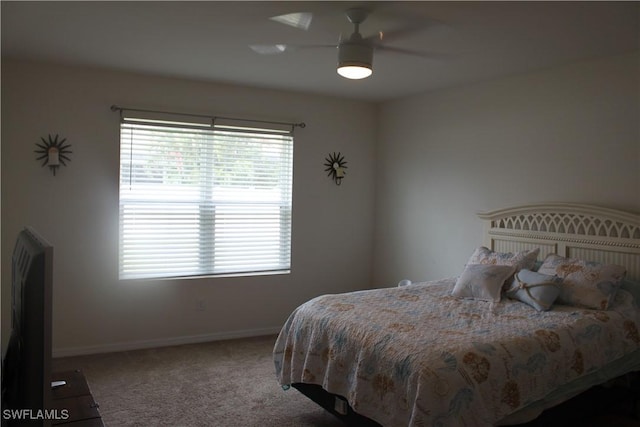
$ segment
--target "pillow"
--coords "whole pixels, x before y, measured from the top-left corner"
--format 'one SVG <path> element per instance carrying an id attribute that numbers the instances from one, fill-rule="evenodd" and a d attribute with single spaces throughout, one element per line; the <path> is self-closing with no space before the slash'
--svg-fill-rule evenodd
<path id="1" fill-rule="evenodd" d="M 571 258 L 562 257 L 558 255 L 549 254 L 537 272 L 544 274 L 557 275 L 563 279 L 563 284 L 557 302 L 568 305 L 602 310 L 606 310 L 613 301 L 616 293 L 627 270 L 622 266 L 611 264 L 603 264 Z"/>
<path id="2" fill-rule="evenodd" d="M 511 283 L 511 287 L 507 290 L 506 294 L 509 298 L 518 300 L 527 304 L 539 311 L 546 311 L 550 309 L 561 291 L 560 285 L 562 281 L 561 277 L 543 274 L 526 269 L 522 269 L 514 275 L 514 279 Z"/>
<path id="3" fill-rule="evenodd" d="M 527 250 L 514 253 L 508 252 L 504 253 L 491 250 L 486 247 L 482 246 L 477 248 L 468 260 L 467 264 L 482 264 L 505 265 L 514 266 L 516 271 L 523 269 L 533 269 L 540 250 L 539 248 L 531 250 Z M 505 288 L 508 287 L 511 282 L 512 277 L 508 277 L 504 284 Z"/>
<path id="4" fill-rule="evenodd" d="M 467 298 L 479 300 L 498 302 L 500 301 L 502 287 L 506 279 L 514 273 L 516 267 L 503 265 L 468 264 L 457 280 L 451 295 L 460 298 Z"/>
<path id="5" fill-rule="evenodd" d="M 467 264 L 483 264 L 506 265 L 516 266 L 516 271 L 522 269 L 533 269 L 540 249 L 527 250 L 514 253 L 509 252 L 505 253 L 493 251 L 483 246 L 477 248 L 468 260 Z"/>

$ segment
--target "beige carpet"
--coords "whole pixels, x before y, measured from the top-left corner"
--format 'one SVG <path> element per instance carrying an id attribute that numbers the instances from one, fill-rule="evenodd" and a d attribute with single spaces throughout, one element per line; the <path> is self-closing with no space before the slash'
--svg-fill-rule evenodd
<path id="1" fill-rule="evenodd" d="M 341 422 L 294 389 L 284 391 L 276 381 L 271 353 L 276 336 L 263 337 L 143 350 L 54 359 L 54 371 L 83 369 L 106 426 L 142 426 L 273 427 L 344 427 Z"/>

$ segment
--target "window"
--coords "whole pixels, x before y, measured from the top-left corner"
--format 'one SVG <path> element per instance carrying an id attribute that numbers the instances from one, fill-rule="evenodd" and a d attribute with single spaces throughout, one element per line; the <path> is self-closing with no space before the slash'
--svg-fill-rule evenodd
<path id="1" fill-rule="evenodd" d="M 123 119 L 121 123 L 120 153 L 119 274 L 121 279 L 181 277 L 226 274 L 258 274 L 290 270 L 293 140 L 291 131 L 231 126 L 217 126 L 143 120 Z"/>

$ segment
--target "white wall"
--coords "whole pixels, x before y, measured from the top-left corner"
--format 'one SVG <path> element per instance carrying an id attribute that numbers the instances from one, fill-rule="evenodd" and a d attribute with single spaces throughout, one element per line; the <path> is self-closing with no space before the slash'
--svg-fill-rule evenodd
<path id="1" fill-rule="evenodd" d="M 376 222 L 374 268 L 374 283 L 380 287 L 406 278 L 417 280 L 456 276 L 476 246 L 482 243 L 482 224 L 474 213 L 521 204 L 552 201 L 585 203 L 640 212 L 640 77 L 639 56 L 635 54 L 575 64 L 470 86 L 419 95 L 384 104 L 380 111 L 376 192 Z"/>
<path id="2" fill-rule="evenodd" d="M 317 96 L 63 66 L 2 59 L 2 316 L 3 348 L 8 340 L 10 296 L 10 257 L 16 235 L 24 225 L 32 225 L 55 245 L 53 354 L 64 355 L 275 332 L 297 305 L 319 294 L 349 291 L 370 285 L 374 194 L 375 106 L 365 103 Z M 295 131 L 292 269 L 291 275 L 162 281 L 151 283 L 124 283 L 117 280 L 119 116 L 108 109 L 111 105 L 307 123 L 307 128 Z M 35 161 L 34 145 L 49 134 L 58 134 L 72 144 L 71 162 L 54 176 Z M 323 165 L 326 154 L 341 150 L 349 163 L 348 174 L 339 188 L 327 177 Z M 196 311 L 198 299 L 205 301 L 205 311 Z"/>
<path id="3" fill-rule="evenodd" d="M 9 326 L 10 256 L 16 234 L 23 225 L 31 224 L 55 244 L 54 348 L 57 355 L 138 347 L 275 331 L 294 307 L 313 296 L 365 287 L 393 285 L 403 278 L 419 280 L 457 275 L 474 247 L 481 243 L 481 224 L 474 213 L 522 203 L 565 201 L 595 204 L 640 212 L 639 56 L 632 55 L 581 63 L 465 87 L 423 94 L 380 105 L 309 95 L 37 63 L 2 60 L 2 340 L 5 345 Z M 290 121 L 306 121 L 307 128 L 297 131 L 294 159 L 293 268 L 291 275 L 187 280 L 129 284 L 117 281 L 118 189 L 118 116 L 108 109 L 113 105 Z M 51 132 L 66 137 L 73 146 L 72 162 L 55 177 L 35 161 L 35 143 Z M 343 186 L 337 187 L 324 174 L 324 157 L 331 151 L 342 151 L 350 164 Z M 206 311 L 196 311 L 197 300 L 205 300 Z"/>

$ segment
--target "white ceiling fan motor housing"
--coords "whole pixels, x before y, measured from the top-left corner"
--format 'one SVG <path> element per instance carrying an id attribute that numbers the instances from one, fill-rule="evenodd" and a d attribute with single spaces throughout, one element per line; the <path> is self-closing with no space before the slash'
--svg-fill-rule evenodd
<path id="1" fill-rule="evenodd" d="M 359 33 L 354 33 L 349 39 L 341 42 L 338 47 L 338 72 L 342 75 L 349 78 L 364 78 L 370 75 L 372 70 L 373 54 L 373 48 L 370 44 L 363 40 Z M 346 76 L 341 70 L 346 67 L 356 71 L 359 69 L 361 73 L 365 73 L 361 76 L 355 77 Z"/>

